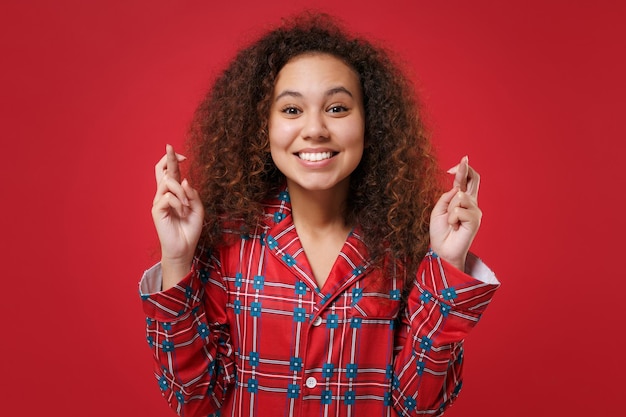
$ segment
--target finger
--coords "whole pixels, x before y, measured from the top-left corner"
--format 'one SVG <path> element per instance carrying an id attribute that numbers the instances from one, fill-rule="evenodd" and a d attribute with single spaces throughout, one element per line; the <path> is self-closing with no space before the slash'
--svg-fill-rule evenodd
<path id="1" fill-rule="evenodd" d="M 162 178 L 166 171 L 167 161 L 167 155 L 166 153 L 155 165 L 155 179 L 157 184 L 159 184 Z"/>
<path id="2" fill-rule="evenodd" d="M 460 206 L 456 206 L 450 210 L 448 221 L 450 225 L 456 228 L 460 226 L 464 226 L 470 229 L 477 229 L 477 225 L 479 227 L 482 216 L 482 211 L 478 207 L 468 208 L 464 208 Z"/>
<path id="3" fill-rule="evenodd" d="M 453 226 L 456 231 L 460 223 L 459 216 L 460 211 L 465 209 L 463 199 L 464 201 L 464 193 L 454 188 L 455 192 L 448 206 L 447 211 L 448 216 L 447 219 L 449 225 Z"/>
<path id="4" fill-rule="evenodd" d="M 157 187 L 157 190 L 155 194 L 155 201 L 160 198 L 167 193 L 171 193 L 178 198 L 183 205 L 189 206 L 189 202 L 188 197 L 185 191 L 182 186 L 167 173 L 161 179 Z"/>
<path id="5" fill-rule="evenodd" d="M 472 167 L 468 165 L 467 184 L 467 193 L 477 200 L 478 198 L 478 194 L 480 183 L 480 175 Z"/>
<path id="6" fill-rule="evenodd" d="M 188 204 L 192 211 L 201 211 L 203 208 L 202 202 L 200 199 L 199 194 L 189 183 L 187 179 L 184 179 L 181 184 L 181 186 L 185 192 L 188 199 Z"/>
<path id="7" fill-rule="evenodd" d="M 447 170 L 447 173 L 455 175 L 453 186 L 461 189 L 461 186 L 466 182 L 467 172 L 469 168 L 468 162 L 468 157 L 464 156 L 458 164 L 451 168 Z"/>
<path id="8" fill-rule="evenodd" d="M 453 185 L 462 191 L 467 191 L 467 178 L 469 165 L 468 164 L 468 156 L 464 156 L 461 160 L 456 171 L 454 180 Z"/>
<path id="9" fill-rule="evenodd" d="M 459 191 L 455 188 L 452 189 L 443 194 L 439 199 L 433 208 L 431 213 L 431 217 L 436 216 L 445 215 L 451 202 L 455 195 Z"/>
<path id="10" fill-rule="evenodd" d="M 159 198 L 155 200 L 152 209 L 153 216 L 155 219 L 160 218 L 164 218 L 170 215 L 174 212 L 179 218 L 184 218 L 186 215 L 186 207 L 182 203 L 173 193 L 167 192 Z"/>
<path id="11" fill-rule="evenodd" d="M 154 174 L 157 184 L 168 170 L 168 165 L 170 168 L 170 172 L 178 173 L 180 176 L 180 171 L 178 167 L 179 163 L 184 161 L 188 158 L 186 156 L 174 152 L 174 148 L 170 145 L 166 145 L 165 150 L 165 155 L 158 161 L 154 167 Z"/>
<path id="12" fill-rule="evenodd" d="M 166 170 L 167 174 L 177 181 L 180 181 L 180 173 L 178 159 L 174 150 L 173 146 L 166 144 Z"/>
<path id="13" fill-rule="evenodd" d="M 448 209 L 449 215 L 448 220 L 451 225 L 466 221 L 471 221 L 475 216 L 481 217 L 481 212 L 473 196 L 463 192 L 458 191 L 451 200 Z"/>
<path id="14" fill-rule="evenodd" d="M 449 208 L 455 207 L 470 208 L 477 207 L 477 202 L 474 197 L 467 192 L 458 191 L 453 197 L 449 204 Z"/>

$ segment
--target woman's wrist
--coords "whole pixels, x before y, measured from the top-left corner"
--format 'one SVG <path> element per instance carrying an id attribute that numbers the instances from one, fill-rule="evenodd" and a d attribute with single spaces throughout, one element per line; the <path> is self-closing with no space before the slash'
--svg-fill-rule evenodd
<path id="1" fill-rule="evenodd" d="M 161 259 L 162 279 L 162 291 L 168 290 L 182 281 L 184 277 L 188 275 L 191 270 L 191 261 L 181 260 L 171 260 L 163 258 Z"/>

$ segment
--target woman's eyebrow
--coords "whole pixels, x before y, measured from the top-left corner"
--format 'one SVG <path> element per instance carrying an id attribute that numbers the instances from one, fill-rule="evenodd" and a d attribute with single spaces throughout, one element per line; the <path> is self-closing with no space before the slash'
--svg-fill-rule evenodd
<path id="1" fill-rule="evenodd" d="M 342 86 L 337 86 L 339 87 L 334 87 L 330 89 L 325 92 L 325 97 L 329 97 L 336 94 L 342 93 L 346 94 L 353 98 L 353 94 L 349 90 Z M 282 98 L 287 96 L 289 97 L 302 98 L 303 94 L 297 91 L 291 90 L 285 90 L 277 95 L 274 101 L 277 101 Z"/>
<path id="2" fill-rule="evenodd" d="M 284 91 L 277 95 L 274 101 L 278 101 L 281 98 L 286 96 L 300 98 L 302 97 L 302 94 L 296 91 L 290 90 L 284 90 Z"/>
<path id="3" fill-rule="evenodd" d="M 353 97 L 353 95 L 349 90 L 342 86 L 338 86 L 340 87 L 335 87 L 330 89 L 326 92 L 326 96 L 332 96 L 332 95 L 340 93 L 344 93 L 350 96 L 351 97 Z"/>

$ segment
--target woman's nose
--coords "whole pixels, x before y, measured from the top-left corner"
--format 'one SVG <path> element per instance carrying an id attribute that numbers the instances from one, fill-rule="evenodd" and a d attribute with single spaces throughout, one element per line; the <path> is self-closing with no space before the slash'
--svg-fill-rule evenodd
<path id="1" fill-rule="evenodd" d="M 315 140 L 324 140 L 329 138 L 329 134 L 323 114 L 317 113 L 310 113 L 305 116 L 305 122 L 302 131 L 302 136 L 304 139 Z"/>

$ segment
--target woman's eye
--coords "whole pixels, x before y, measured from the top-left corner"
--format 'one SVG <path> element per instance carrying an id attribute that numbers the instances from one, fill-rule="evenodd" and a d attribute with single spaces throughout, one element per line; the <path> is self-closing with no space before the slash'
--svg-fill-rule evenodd
<path id="1" fill-rule="evenodd" d="M 286 107 L 282 109 L 282 112 L 288 115 L 297 115 L 301 113 L 300 109 L 293 107 L 289 106 L 291 107 Z"/>
<path id="2" fill-rule="evenodd" d="M 333 113 L 337 113 L 344 112 L 348 110 L 345 106 L 337 105 L 338 106 L 333 106 L 328 109 L 328 112 Z"/>

